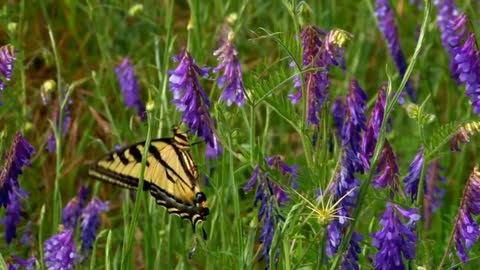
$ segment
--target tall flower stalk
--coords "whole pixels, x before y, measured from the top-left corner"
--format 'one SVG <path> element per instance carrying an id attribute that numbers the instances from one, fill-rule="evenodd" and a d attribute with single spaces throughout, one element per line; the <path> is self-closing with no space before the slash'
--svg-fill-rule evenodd
<path id="1" fill-rule="evenodd" d="M 329 75 L 329 70 L 330 66 L 336 66 L 343 65 L 343 43 L 340 43 L 339 31 L 332 30 L 330 35 L 313 24 L 305 26 L 300 35 L 302 40 L 303 52 L 303 69 L 313 69 L 303 73 L 306 104 L 307 124 L 319 126 L 320 113 L 323 106 L 328 97 L 330 84 Z M 296 78 L 294 87 L 298 89 L 297 93 L 287 95 L 295 105 L 302 96 L 302 82 L 301 78 Z"/>
<path id="2" fill-rule="evenodd" d="M 140 98 L 140 90 L 138 82 L 134 72 L 133 66 L 129 58 L 125 57 L 122 61 L 121 64 L 116 67 L 114 71 L 116 73 L 123 96 L 125 105 L 128 108 L 132 108 L 136 109 L 137 113 L 144 122 L 146 119 L 146 109 L 144 104 Z"/>
<path id="3" fill-rule="evenodd" d="M 203 138 L 207 145 L 206 155 L 208 158 L 217 157 L 222 153 L 222 148 L 215 132 L 215 123 L 209 112 L 210 106 L 210 101 L 199 81 L 198 76 L 207 77 L 209 68 L 205 67 L 201 68 L 196 65 L 195 61 L 191 55 L 187 50 L 183 49 L 173 60 L 180 63 L 175 70 L 168 70 L 169 75 L 170 89 L 174 95 L 173 103 L 177 105 L 177 110 L 183 112 L 182 121 L 187 124 L 191 132 L 195 132 L 199 137 Z"/>
<path id="4" fill-rule="evenodd" d="M 240 62 L 237 56 L 238 52 L 234 44 L 234 36 L 233 32 L 229 32 L 226 40 L 224 40 L 219 49 L 212 53 L 216 56 L 219 63 L 213 70 L 214 73 L 219 73 L 223 71 L 223 74 L 217 78 L 217 81 L 219 88 L 225 87 L 221 99 L 226 101 L 228 106 L 235 103 L 240 107 L 244 105 L 245 101 L 245 93 L 242 77 L 242 70 Z"/>
<path id="5" fill-rule="evenodd" d="M 476 39 L 474 33 L 468 30 L 468 19 L 465 13 L 460 13 L 453 0 L 438 0 L 433 2 L 438 9 L 438 23 L 441 33 L 441 37 L 442 43 L 450 57 L 450 69 L 453 77 L 458 84 L 465 84 L 466 88 L 466 94 L 469 98 L 475 114 L 480 114 L 480 51 L 476 44 Z"/>
<path id="6" fill-rule="evenodd" d="M 457 215 L 453 231 L 445 253 L 439 266 L 439 270 L 442 267 L 450 251 L 453 242 L 455 243 L 457 254 L 462 262 L 466 262 L 468 259 L 467 253 L 478 240 L 480 236 L 480 229 L 478 224 L 473 217 L 476 216 L 480 216 L 480 172 L 477 165 L 473 170 L 465 187 L 460 205 L 459 213 Z"/>
<path id="7" fill-rule="evenodd" d="M 273 182 L 272 181 L 268 173 L 261 170 L 260 165 L 257 164 L 252 176 L 243 190 L 247 192 L 251 190 L 256 183 L 257 185 L 257 189 L 254 204 L 255 207 L 260 202 L 260 207 L 258 213 L 258 219 L 262 224 L 260 236 L 259 240 L 262 245 L 261 248 L 261 255 L 259 260 L 266 260 L 266 269 L 269 269 L 270 263 L 270 254 L 276 226 L 280 220 L 284 220 L 284 217 L 280 214 L 279 209 L 289 198 L 282 188 Z M 298 165 L 289 166 L 278 156 L 274 156 L 272 157 L 267 157 L 266 160 L 269 167 L 280 171 L 282 175 L 288 177 L 292 182 L 292 186 L 296 185 L 294 181 L 298 176 Z M 277 261 L 279 255 L 278 251 L 276 251 L 275 257 Z"/>

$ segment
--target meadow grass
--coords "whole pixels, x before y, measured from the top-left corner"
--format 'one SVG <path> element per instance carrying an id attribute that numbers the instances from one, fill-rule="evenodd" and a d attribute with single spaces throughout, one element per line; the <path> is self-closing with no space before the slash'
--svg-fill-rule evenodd
<path id="1" fill-rule="evenodd" d="M 429 163 L 439 159 L 446 182 L 440 185 L 446 192 L 427 230 L 422 219 L 416 224 L 416 258 L 405 263 L 413 267 L 437 268 L 447 253 L 446 268 L 459 262 L 454 248 L 449 243 L 465 185 L 476 162 L 477 140 L 474 134 L 460 152 L 449 152 L 449 142 L 462 126 L 475 127 L 476 116 L 462 85 L 458 85 L 451 77 L 448 54 L 442 46 L 437 21 L 437 9 L 426 3 L 421 9 L 405 0 L 390 1 L 396 13 L 401 46 L 409 64 L 405 77 L 400 77 L 376 21 L 374 0 L 352 1 L 265 1 L 255 0 L 233 1 L 147 1 L 132 15 L 133 1 L 19 1 L 5 2 L 0 10 L 0 45 L 11 44 L 18 50 L 12 78 L 1 93 L 0 120 L 0 153 L 3 158 L 18 130 L 37 151 L 19 178 L 20 186 L 29 193 L 28 199 L 22 201 L 22 214 L 16 237 L 10 244 L 0 241 L 0 269 L 6 269 L 13 254 L 24 259 L 35 255 L 37 269 L 46 269 L 43 247 L 45 241 L 57 232 L 62 219 L 62 210 L 83 183 L 89 188 L 88 201 L 93 195 L 110 202 L 109 211 L 101 213 L 101 224 L 91 255 L 82 263 L 75 263 L 75 269 L 263 269 L 338 269 L 349 241 L 343 241 L 339 253 L 328 259 L 325 252 L 328 222 L 312 209 L 325 203 L 335 208 L 335 201 L 316 202 L 317 190 L 325 191 L 333 182 L 341 164 L 342 142 L 336 135 L 331 110 L 335 96 L 345 99 L 351 78 L 356 78 L 367 94 L 367 118 L 375 104 L 379 87 L 387 82 L 387 102 L 370 170 L 355 175 L 359 181 L 357 206 L 351 210 L 350 226 L 341 232 L 344 239 L 350 239 L 355 230 L 363 234 L 358 263 L 362 269 L 371 269 L 377 250 L 372 244 L 373 234 L 381 229 L 380 219 L 390 201 L 404 208 L 423 208 L 423 188 L 414 202 L 404 194 L 403 184 L 393 200 L 388 189 L 376 189 L 371 184 L 386 139 L 390 142 L 398 163 L 400 181 L 408 175 L 408 167 L 422 145 L 426 151 L 419 181 L 422 187 Z M 200 172 L 199 184 L 208 199 L 209 217 L 193 234 L 190 222 L 169 214 L 147 193 L 139 190 L 135 193 L 91 179 L 88 175 L 88 166 L 112 149 L 137 142 L 172 136 L 172 125 L 179 125 L 182 130 L 190 131 L 172 100 L 168 71 L 179 65 L 171 59 L 186 47 L 198 65 L 214 67 L 218 65 L 214 52 L 218 47 L 219 36 L 228 18 L 237 18 L 231 25 L 242 68 L 246 99 L 245 106 L 226 105 L 215 74 L 200 80 L 211 102 L 210 112 L 216 124 L 215 130 L 224 151 L 218 158 L 206 159 L 203 139 L 192 134 L 192 153 Z M 314 24 L 323 30 L 342 29 L 354 35 L 345 48 L 346 70 L 334 66 L 329 72 L 329 96 L 322 109 L 318 129 L 307 124 L 305 101 L 293 106 L 287 95 L 294 92 L 292 79 L 316 70 L 302 68 L 301 30 L 305 24 Z M 275 218 L 273 241 L 267 258 L 260 259 L 264 245 L 259 240 L 264 220 L 258 220 L 259 205 L 255 205 L 256 186 L 248 192 L 243 191 L 258 164 L 274 184 L 288 193 L 289 201 L 275 205 L 282 218 Z M 131 59 L 140 86 L 141 98 L 148 107 L 146 120 L 142 122 L 133 109 L 126 109 L 114 68 L 127 56 Z M 293 189 L 282 173 L 268 166 L 264 158 L 280 154 L 287 165 L 299 165 L 298 187 Z M 459 8 L 466 13 L 477 38 L 480 3 L 473 1 L 458 2 Z M 417 92 L 417 107 L 408 101 L 402 105 L 396 102 L 409 79 Z M 54 80 L 57 86 L 50 94 L 52 103 L 43 105 L 40 88 L 46 80 Z M 470 260 L 460 265 L 466 269 L 477 269 L 479 247 L 475 244 L 468 253 Z M 57 149 L 52 154 L 46 151 L 47 140 L 53 130 Z M 32 240 L 27 246 L 18 241 L 28 226 Z M 65 137 L 61 133 L 64 117 L 72 117 Z M 79 248 L 80 229 L 77 225 L 74 238 Z M 201 239 L 201 227 L 206 230 L 208 240 Z M 195 254 L 189 259 L 192 245 L 196 245 Z M 0 218 L 6 214 L 6 209 L 0 208 Z M 142 158 L 142 172 L 146 167 L 146 159 Z"/>

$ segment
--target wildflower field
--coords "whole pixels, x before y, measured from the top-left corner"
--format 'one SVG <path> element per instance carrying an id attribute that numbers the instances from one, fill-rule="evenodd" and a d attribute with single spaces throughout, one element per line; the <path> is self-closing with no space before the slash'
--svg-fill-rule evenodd
<path id="1" fill-rule="evenodd" d="M 333 0 L 147 1 L 47 1 L 5 0 L 0 7 L 0 269 L 378 269 L 479 269 L 480 170 L 477 156 L 480 127 L 480 0 L 389 0 L 337 1 Z"/>

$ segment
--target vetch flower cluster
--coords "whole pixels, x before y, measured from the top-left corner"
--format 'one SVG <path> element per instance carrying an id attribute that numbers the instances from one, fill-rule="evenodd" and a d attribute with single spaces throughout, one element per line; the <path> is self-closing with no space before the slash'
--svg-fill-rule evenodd
<path id="1" fill-rule="evenodd" d="M 403 181 L 405 184 L 405 190 L 408 195 L 410 195 L 412 201 L 416 200 L 418 192 L 419 187 L 419 183 L 421 171 L 424 161 L 424 151 L 422 146 L 419 151 L 410 165 L 409 164 L 408 173 L 406 177 L 405 177 Z M 423 191 L 425 190 L 425 186 L 423 186 Z"/>
<path id="2" fill-rule="evenodd" d="M 244 105 L 245 101 L 245 96 L 242 78 L 242 70 L 240 62 L 237 56 L 238 52 L 233 42 L 234 38 L 233 32 L 230 32 L 227 39 L 222 44 L 213 54 L 217 58 L 219 65 L 213 69 L 213 73 L 220 73 L 223 69 L 223 74 L 217 78 L 218 87 L 222 89 L 225 85 L 225 89 L 222 95 L 221 99 L 226 101 L 228 106 L 235 102 L 240 107 Z"/>
<path id="3" fill-rule="evenodd" d="M 73 229 L 66 229 L 60 224 L 59 233 L 46 240 L 44 244 L 44 258 L 47 269 L 52 270 L 59 270 L 64 269 L 66 270 L 73 269 L 73 266 L 77 257 L 76 249 L 74 240 Z"/>
<path id="4" fill-rule="evenodd" d="M 143 103 L 140 98 L 140 92 L 139 87 L 136 76 L 135 77 L 133 66 L 129 58 L 127 57 L 122 60 L 121 64 L 116 67 L 115 71 L 123 94 L 125 106 L 128 108 L 135 108 L 138 114 L 142 120 L 146 120 L 146 109 Z"/>
<path id="5" fill-rule="evenodd" d="M 366 122 L 367 120 L 365 115 L 367 96 L 365 92 L 360 87 L 356 79 L 351 79 L 349 87 L 349 91 L 346 97 L 346 103 L 345 107 L 346 111 L 345 121 L 342 127 L 341 136 L 344 147 L 349 147 L 356 158 L 353 160 L 358 161 L 354 165 L 356 172 L 363 172 L 362 155 L 361 144 L 361 132 L 366 130 Z"/>
<path id="6" fill-rule="evenodd" d="M 269 268 L 270 259 L 269 255 L 272 243 L 276 225 L 279 221 L 284 219 L 279 212 L 278 206 L 282 206 L 289 198 L 283 190 L 271 180 L 268 174 L 261 170 L 260 165 L 257 164 L 252 176 L 245 187 L 243 188 L 244 192 L 249 192 L 256 183 L 257 185 L 257 190 L 254 203 L 255 207 L 260 201 L 260 207 L 258 213 L 258 220 L 263 223 L 259 240 L 262 245 L 260 260 L 266 259 L 266 269 Z M 298 174 L 297 171 L 298 165 L 289 166 L 284 163 L 279 156 L 265 158 L 270 168 L 279 169 L 283 176 L 291 176 L 292 186 Z M 278 258 L 278 252 L 276 256 Z"/>
<path id="7" fill-rule="evenodd" d="M 80 188 L 78 193 L 76 197 L 72 198 L 67 204 L 63 210 L 62 215 L 62 221 L 63 225 L 67 228 L 75 229 L 77 225 L 78 220 L 80 217 L 88 192 L 88 191 L 84 185 L 83 184 Z"/>
<path id="8" fill-rule="evenodd" d="M 420 215 L 415 213 L 419 210 L 415 208 L 408 210 L 404 209 L 392 203 L 387 203 L 387 208 L 381 219 L 380 223 L 382 226 L 381 230 L 370 235 L 374 238 L 371 244 L 376 247 L 378 251 L 375 256 L 375 261 L 374 268 L 379 270 L 388 269 L 397 270 L 402 270 L 406 269 L 403 259 L 410 260 L 414 259 L 415 255 L 417 236 L 411 228 L 420 218 Z M 402 217 L 409 220 L 406 225 L 402 221 Z"/>
<path id="9" fill-rule="evenodd" d="M 475 114 L 480 113 L 480 52 L 475 41 L 475 36 L 473 32 L 468 31 L 467 27 L 468 21 L 466 14 L 460 13 L 454 2 L 450 0 L 439 0 L 434 2 L 439 10 L 438 19 L 438 23 L 441 33 L 442 43 L 446 50 L 450 56 L 450 68 L 454 79 L 460 84 L 465 84 L 466 88 L 466 94 L 470 99 Z"/>
<path id="10" fill-rule="evenodd" d="M 381 152 L 378 165 L 375 171 L 375 177 L 373 180 L 373 186 L 378 189 L 381 188 L 386 188 L 388 185 L 390 188 L 390 198 L 394 199 L 393 198 L 395 193 L 394 192 L 399 190 L 399 170 L 395 154 L 388 140 L 385 140 L 382 152 Z"/>
<path id="11" fill-rule="evenodd" d="M 16 227 L 20 221 L 21 208 L 20 199 L 25 199 L 28 194 L 24 190 L 20 188 L 18 178 L 22 171 L 22 167 L 31 165 L 30 160 L 31 156 L 35 153 L 35 150 L 22 135 L 19 131 L 15 136 L 12 143 L 11 148 L 5 155 L 5 162 L 0 172 L 0 207 L 2 206 L 6 208 L 5 216 L 1 221 L 5 226 L 5 239 L 7 243 L 10 243 L 13 238 L 16 237 Z"/>
<path id="12" fill-rule="evenodd" d="M 189 52 L 184 49 L 172 60 L 180 63 L 175 70 L 168 71 L 169 75 L 170 89 L 174 95 L 173 103 L 177 105 L 177 110 L 183 112 L 182 121 L 186 123 L 192 132 L 195 132 L 200 137 L 204 139 L 207 145 L 207 149 L 206 153 L 208 158 L 217 157 L 222 153 L 222 148 L 215 132 L 215 123 L 209 112 L 210 105 L 210 101 L 198 80 L 198 76 L 207 77 L 209 68 L 207 67 L 202 68 L 198 67 Z"/>
<path id="13" fill-rule="evenodd" d="M 332 116 L 336 133 L 339 138 L 342 138 L 342 133 L 345 115 L 346 113 L 346 109 L 344 104 L 341 98 L 337 97 L 334 100 L 331 111 Z"/>
<path id="14" fill-rule="evenodd" d="M 367 128 L 362 138 L 362 160 L 365 168 L 367 171 L 370 167 L 370 159 L 374 156 L 375 147 L 379 137 L 379 134 L 383 119 L 386 103 L 386 98 L 385 85 L 379 89 L 377 100 L 374 107 L 371 113 L 367 124 Z"/>
<path id="15" fill-rule="evenodd" d="M 454 230 L 454 237 L 457 253 L 462 262 L 466 262 L 468 259 L 466 252 L 477 242 L 480 236 L 480 229 L 478 223 L 473 218 L 473 216 L 480 216 L 480 172 L 477 165 L 474 169 L 465 187 L 463 196 L 459 212 L 456 218 Z"/>
<path id="16" fill-rule="evenodd" d="M 395 17 L 388 0 L 377 0 L 375 4 L 376 14 L 378 25 L 384 36 L 389 48 L 391 54 L 399 72 L 402 78 L 404 76 L 406 71 L 407 67 L 406 61 L 404 55 L 400 46 L 399 36 L 397 26 L 395 22 Z M 413 87 L 408 80 L 406 87 L 407 92 L 412 102 L 416 102 L 416 96 Z M 404 103 L 401 99 L 398 99 L 400 103 Z"/>
<path id="17" fill-rule="evenodd" d="M 24 260 L 15 255 L 12 255 L 11 258 L 12 260 L 8 263 L 7 264 L 8 270 L 19 270 L 21 266 L 23 268 L 21 269 L 31 270 L 35 270 L 35 261 L 36 261 L 35 257 L 32 257 L 26 260 Z"/>
<path id="18" fill-rule="evenodd" d="M 5 45 L 1 47 L 0 48 L 0 73 L 6 81 L 10 81 L 12 76 L 13 66 L 13 64 L 16 59 L 16 51 L 13 45 Z M 5 82 L 0 77 L 0 90 L 5 90 L 6 86 Z M 1 101 L 0 105 L 2 105 Z"/>
<path id="19" fill-rule="evenodd" d="M 326 39 L 327 33 L 314 25 L 306 25 L 302 31 L 300 36 L 302 40 L 303 52 L 303 69 L 316 69 L 303 73 L 306 96 L 307 108 L 307 123 L 315 126 L 319 124 L 319 115 L 325 101 L 328 97 L 328 92 L 330 84 L 329 75 L 329 66 L 337 66 L 343 64 L 343 51 L 335 38 Z M 297 93 L 287 95 L 295 105 L 302 96 L 301 82 L 301 78 L 296 78 L 294 87 L 298 89 Z M 339 36 L 332 34 L 332 37 Z"/>
<path id="20" fill-rule="evenodd" d="M 93 246 L 93 242 L 96 237 L 97 230 L 100 224 L 100 213 L 108 210 L 109 206 L 109 202 L 104 202 L 95 196 L 84 209 L 81 216 L 82 220 L 80 227 L 81 227 L 81 237 L 82 241 L 81 252 L 83 257 L 87 257 L 89 253 Z"/>

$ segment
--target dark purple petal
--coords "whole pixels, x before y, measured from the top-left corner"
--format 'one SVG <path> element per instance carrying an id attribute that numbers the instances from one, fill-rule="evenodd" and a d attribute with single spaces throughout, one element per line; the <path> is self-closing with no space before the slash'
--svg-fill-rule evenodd
<path id="1" fill-rule="evenodd" d="M 24 260 L 15 255 L 11 255 L 12 261 L 15 261 L 15 263 L 12 262 L 8 263 L 7 262 L 8 270 L 19 270 L 21 266 L 23 268 L 21 269 L 31 270 L 35 270 L 35 261 L 36 261 L 35 257 L 32 257 L 26 260 Z"/>
<path id="2" fill-rule="evenodd" d="M 62 133 L 62 138 L 65 137 L 70 127 L 70 124 L 72 119 L 71 112 L 69 108 L 69 107 L 72 103 L 71 99 L 70 98 L 64 108 L 63 116 Z M 48 152 L 52 153 L 56 151 L 56 145 L 55 136 L 53 130 L 50 130 L 49 138 L 48 139 L 46 148 Z M 62 100 L 57 100 L 55 104 L 54 117 L 53 117 L 57 128 L 59 127 L 60 109 L 61 103 L 65 97 L 62 97 Z"/>
<path id="3" fill-rule="evenodd" d="M 184 48 L 174 59 L 174 61 L 180 62 L 176 69 L 168 71 L 170 86 L 170 91 L 173 92 L 174 98 L 172 101 L 177 106 L 177 110 L 183 112 L 182 121 L 186 123 L 192 132 L 194 132 L 207 143 L 207 158 L 218 157 L 222 152 L 221 146 L 217 137 L 214 131 L 215 123 L 209 112 L 210 105 L 210 101 L 198 80 L 198 76 L 204 77 L 208 76 L 208 67 L 201 68 L 196 65 L 194 60 L 189 53 Z"/>
<path id="4" fill-rule="evenodd" d="M 420 176 L 424 160 L 423 152 L 423 146 L 419 151 L 410 165 L 409 164 L 408 173 L 406 177 L 405 177 L 403 181 L 405 184 L 405 190 L 408 195 L 410 195 L 412 201 L 416 200 L 418 192 Z M 425 187 L 421 187 L 424 189 L 425 191 Z"/>
<path id="5" fill-rule="evenodd" d="M 347 270 L 359 270 L 360 268 L 358 261 L 361 250 L 360 244 L 363 240 L 363 236 L 359 233 L 357 232 L 353 232 L 350 242 L 348 250 L 342 255 L 342 259 L 341 266 L 342 264 L 342 269 Z"/>
<path id="6" fill-rule="evenodd" d="M 214 54 L 217 58 L 219 65 L 213 69 L 214 73 L 224 72 L 217 80 L 218 86 L 222 89 L 225 85 L 225 89 L 221 99 L 227 101 L 228 106 L 235 102 L 239 106 L 243 106 L 245 101 L 242 77 L 242 71 L 240 62 L 237 56 L 238 52 L 233 42 L 233 33 L 229 33 L 227 39 L 222 44 L 219 49 L 214 52 Z"/>
<path id="7" fill-rule="evenodd" d="M 435 160 L 428 166 L 427 171 L 425 178 L 426 186 L 424 197 L 424 210 L 425 228 L 430 228 L 432 216 L 436 211 L 442 204 L 442 199 L 445 193 L 445 190 L 440 188 L 439 185 L 441 183 L 445 183 L 446 178 L 440 174 L 444 169 L 440 164 L 439 160 Z"/>
<path id="8" fill-rule="evenodd" d="M 93 241 L 95 240 L 98 227 L 100 226 L 100 212 L 107 211 L 109 207 L 109 202 L 103 202 L 98 197 L 94 197 L 85 208 L 82 213 L 81 217 L 82 219 L 80 227 L 81 227 L 81 236 L 82 242 L 81 253 L 83 257 L 87 257 L 89 253 L 93 246 Z"/>
<path id="9" fill-rule="evenodd" d="M 333 103 L 331 111 L 337 136 L 342 139 L 342 135 L 341 135 L 343 127 L 346 111 L 345 105 L 344 104 L 341 98 L 337 97 L 336 97 Z"/>
<path id="10" fill-rule="evenodd" d="M 72 198 L 67 204 L 63 210 L 62 215 L 62 221 L 63 225 L 67 228 L 75 229 L 77 225 L 78 220 L 82 212 L 83 207 L 88 193 L 88 191 L 84 185 L 83 184 L 80 188 L 78 193 L 76 197 Z"/>
<path id="11" fill-rule="evenodd" d="M 123 94 L 125 106 L 128 108 L 135 108 L 137 111 L 137 113 L 143 121 L 146 119 L 146 113 L 145 106 L 140 98 L 140 92 L 139 87 L 136 76 L 135 77 L 133 66 L 131 63 L 130 59 L 127 57 L 122 60 L 120 65 L 116 67 L 114 71 L 115 71 Z"/>
<path id="12" fill-rule="evenodd" d="M 399 170 L 395 154 L 388 140 L 385 140 L 384 147 L 380 155 L 378 165 L 375 171 L 375 178 L 373 179 L 373 183 L 374 187 L 378 189 L 383 188 L 390 187 L 390 196 L 393 200 L 394 195 L 394 191 L 399 191 Z"/>
<path id="13" fill-rule="evenodd" d="M 418 220 L 420 216 L 415 213 L 419 210 L 417 209 L 406 210 L 396 205 L 387 202 L 387 208 L 382 218 L 380 223 L 382 227 L 380 231 L 371 234 L 373 238 L 372 245 L 378 249 L 378 251 L 375 256 L 375 269 L 397 269 L 401 270 L 406 269 L 403 259 L 412 260 L 415 258 L 415 246 L 417 237 L 408 225 L 404 225 L 404 223 L 410 224 Z M 402 217 L 409 220 L 406 222 L 402 222 Z"/>
<path id="14" fill-rule="evenodd" d="M 380 130 L 384 116 L 384 112 L 386 104 L 385 84 L 379 90 L 377 100 L 369 119 L 367 124 L 367 128 L 363 135 L 362 140 L 362 155 L 361 155 L 364 166 L 367 171 L 370 167 L 370 160 L 373 156 L 376 144 L 378 140 Z"/>

